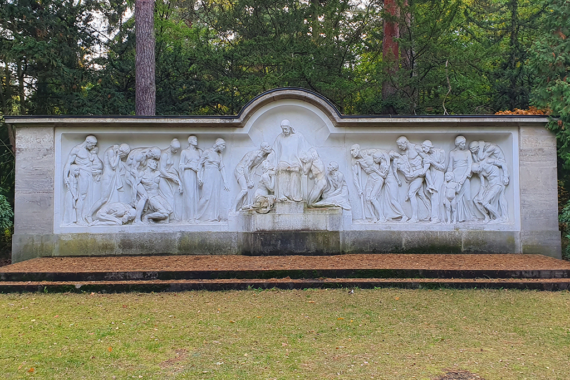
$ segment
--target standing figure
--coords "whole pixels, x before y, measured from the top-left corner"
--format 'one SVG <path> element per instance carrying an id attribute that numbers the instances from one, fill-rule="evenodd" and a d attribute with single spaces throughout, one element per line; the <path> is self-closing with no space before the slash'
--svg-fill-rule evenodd
<path id="1" fill-rule="evenodd" d="M 114 145 L 105 150 L 103 157 L 103 171 L 101 183 L 101 197 L 93 205 L 88 215 L 91 216 L 95 214 L 104 203 L 119 202 L 117 191 L 122 191 L 125 172 L 124 161 L 130 152 L 130 147 L 126 144 L 119 145 Z"/>
<path id="2" fill-rule="evenodd" d="M 151 220 L 156 221 L 164 221 L 168 222 L 169 218 L 173 211 L 169 203 L 163 196 L 159 188 L 162 175 L 158 169 L 159 162 L 154 159 L 147 160 L 146 168 L 141 177 L 140 181 L 137 185 L 138 201 L 136 207 L 136 212 L 135 223 L 147 223 Z"/>
<path id="3" fill-rule="evenodd" d="M 199 169 L 199 162 L 202 154 L 202 150 L 198 148 L 198 141 L 196 136 L 192 135 L 188 137 L 188 148 L 182 151 L 179 164 L 179 171 L 182 181 L 182 186 L 184 194 L 184 203 L 185 221 L 194 222 L 197 216 L 198 192 L 197 174 Z"/>
<path id="4" fill-rule="evenodd" d="M 314 179 L 314 184 L 307 197 L 307 207 L 313 207 L 316 202 L 319 201 L 327 185 L 327 180 L 325 174 L 325 166 L 315 149 L 311 148 L 308 152 L 304 152 L 300 155 L 300 159 L 303 166 L 303 174 L 308 176 L 310 179 Z"/>
<path id="5" fill-rule="evenodd" d="M 281 125 L 282 133 L 276 137 L 273 147 L 275 154 L 275 166 L 277 171 L 276 178 L 276 195 L 279 202 L 291 201 L 298 202 L 302 202 L 301 175 L 301 163 L 299 158 L 301 153 L 306 151 L 310 148 L 309 145 L 303 136 L 292 128 L 288 120 L 282 120 Z"/>
<path id="6" fill-rule="evenodd" d="M 408 192 L 406 197 L 406 201 L 409 200 L 412 208 L 412 218 L 408 221 L 411 223 L 415 223 L 419 221 L 418 214 L 419 211 L 417 197 L 424 203 L 428 212 L 431 210 L 431 205 L 424 192 L 423 187 L 425 175 L 429 167 L 429 165 L 424 164 L 422 156 L 419 153 L 414 144 L 411 144 L 405 136 L 401 136 L 396 141 L 398 148 L 405 153 L 404 154 L 410 166 L 408 175 L 406 179 L 409 184 Z"/>
<path id="7" fill-rule="evenodd" d="M 501 174 L 503 162 L 497 162 L 491 159 L 486 160 L 473 164 L 472 171 L 477 174 L 485 178 L 486 182 L 485 186 L 479 193 L 475 200 L 475 205 L 484 216 L 484 223 L 503 223 L 508 221 L 508 214 L 503 212 L 500 206 L 500 202 L 504 195 L 505 183 L 509 181 L 505 176 L 504 172 Z"/>
<path id="8" fill-rule="evenodd" d="M 445 174 L 444 195 L 444 199 L 443 201 L 446 213 L 447 219 L 447 224 L 450 224 L 453 220 L 453 224 L 457 224 L 457 194 L 460 190 L 461 186 L 454 180 L 454 176 L 452 172 L 448 172 Z"/>
<path id="9" fill-rule="evenodd" d="M 220 193 L 222 186 L 225 191 L 229 191 L 225 175 L 224 166 L 221 153 L 225 150 L 226 145 L 224 139 L 218 138 L 212 148 L 206 149 L 202 155 L 199 162 L 198 183 L 202 188 L 201 195 L 198 206 L 198 214 L 197 219 L 203 221 L 212 222 L 222 221 L 222 216 L 220 211 L 221 197 Z"/>
<path id="10" fill-rule="evenodd" d="M 419 153 L 423 159 L 424 165 L 429 165 L 429 169 L 426 173 L 426 179 L 427 195 L 431 201 L 431 216 L 430 214 L 431 223 L 437 223 L 440 221 L 441 203 L 440 193 L 441 193 L 444 180 L 446 158 L 444 150 L 435 148 L 430 140 L 425 140 L 422 144 Z"/>
<path id="11" fill-rule="evenodd" d="M 335 206 L 340 207 L 345 210 L 350 210 L 351 208 L 349 198 L 349 191 L 343 173 L 339 171 L 339 163 L 332 161 L 327 167 L 327 172 L 328 188 L 326 188 L 322 195 L 322 200 L 314 204 L 314 207 L 328 207 Z"/>
<path id="12" fill-rule="evenodd" d="M 472 153 L 473 162 L 479 162 L 487 160 L 485 159 L 490 159 L 500 164 L 500 168 L 502 171 L 503 183 L 506 187 L 509 183 L 509 172 L 505 156 L 501 148 L 496 144 L 483 141 L 474 141 L 469 144 L 469 148 Z M 502 191 L 499 203 L 502 215 L 508 215 L 508 206 L 504 191 Z M 484 179 L 480 174 L 481 185 L 479 192 L 474 199 L 477 198 L 485 186 Z"/>
<path id="13" fill-rule="evenodd" d="M 172 209 L 175 210 L 174 192 L 173 187 L 177 184 L 179 193 L 183 194 L 183 189 L 177 169 L 174 166 L 174 155 L 177 154 L 181 147 L 179 140 L 174 138 L 171 142 L 168 148 L 162 150 L 159 162 L 159 170 L 161 174 L 161 178 L 159 186 L 164 198 L 168 201 Z M 175 211 L 172 219 L 175 219 Z"/>
<path id="14" fill-rule="evenodd" d="M 236 179 L 240 187 L 240 191 L 237 196 L 231 210 L 238 211 L 244 207 L 244 200 L 248 194 L 248 189 L 252 189 L 254 187 L 253 178 L 252 179 L 255 170 L 267 157 L 271 153 L 272 149 L 270 145 L 266 142 L 262 142 L 259 149 L 246 153 L 236 166 L 234 173 Z"/>
<path id="15" fill-rule="evenodd" d="M 71 165 L 75 164 L 78 167 L 79 173 L 77 177 L 77 200 L 76 204 L 77 214 L 77 219 L 76 223 L 82 225 L 86 225 L 90 222 L 87 219 L 90 208 L 87 201 L 87 198 L 93 183 L 93 175 L 92 168 L 91 151 L 97 144 L 96 136 L 90 135 L 86 137 L 84 142 L 72 148 L 66 163 L 64 167 L 63 176 L 65 183 L 68 188 L 72 185 L 67 182 L 71 179 L 69 174 Z"/>
<path id="16" fill-rule="evenodd" d="M 270 212 L 274 205 L 275 201 L 275 196 L 273 195 L 275 184 L 275 171 L 268 159 L 262 162 L 263 173 L 260 178 L 257 188 L 254 195 L 254 201 L 252 208 L 258 213 L 264 214 Z"/>
<path id="17" fill-rule="evenodd" d="M 64 218 L 64 224 L 73 224 L 77 222 L 78 212 L 77 208 L 78 192 L 78 178 L 80 173 L 78 165 L 72 164 L 70 166 L 70 170 L 68 174 L 68 178 L 66 178 L 67 190 L 65 197 Z"/>
<path id="18" fill-rule="evenodd" d="M 385 203 L 391 215 L 386 215 L 391 219 L 401 217 L 400 222 L 404 223 L 408 221 L 409 219 L 405 213 L 399 199 L 399 190 L 402 185 L 398 172 L 404 170 L 406 162 L 400 154 L 394 151 L 388 153 L 391 160 L 388 174 L 385 181 Z"/>
<path id="19" fill-rule="evenodd" d="M 126 169 L 126 174 L 125 178 L 127 183 L 131 186 L 131 197 L 130 201 L 131 205 L 135 205 L 137 197 L 137 186 L 146 166 L 148 160 L 159 160 L 161 156 L 161 150 L 157 147 L 152 147 L 148 148 L 136 148 L 131 150 L 127 157 L 125 165 Z"/>
<path id="20" fill-rule="evenodd" d="M 449 154 L 447 172 L 452 172 L 454 175 L 455 181 L 459 183 L 461 189 L 457 196 L 457 214 L 458 222 L 470 221 L 476 218 L 472 207 L 471 186 L 470 179 L 472 175 L 472 167 L 473 161 L 471 152 L 466 149 L 466 139 L 462 135 L 455 138 L 455 148 Z"/>
<path id="21" fill-rule="evenodd" d="M 351 155 L 353 159 L 352 171 L 354 184 L 361 199 L 362 205 L 363 219 L 366 219 L 366 208 L 373 217 L 373 222 L 386 222 L 385 214 L 379 199 L 385 179 L 388 175 L 390 158 L 388 154 L 378 149 L 361 149 L 359 144 L 354 144 L 351 148 Z M 367 175 L 366 183 L 363 190 L 361 182 L 361 171 L 364 171 Z"/>

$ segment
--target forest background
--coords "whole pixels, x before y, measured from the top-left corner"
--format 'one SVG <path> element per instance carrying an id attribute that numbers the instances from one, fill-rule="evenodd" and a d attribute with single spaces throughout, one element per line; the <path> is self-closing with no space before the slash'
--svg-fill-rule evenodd
<path id="1" fill-rule="evenodd" d="M 559 147 L 560 210 L 563 230 L 570 219 L 567 190 L 570 185 L 570 93 L 570 0 L 398 0 L 399 15 L 385 9 L 383 0 L 155 0 L 156 68 L 156 115 L 234 115 L 252 98 L 265 91 L 280 87 L 301 87 L 323 94 L 344 114 L 380 114 L 391 113 L 419 115 L 466 114 L 492 114 L 503 111 L 545 112 L 552 117 L 548 127 L 557 134 Z M 0 245 L 0 255 L 9 253 L 13 218 L 15 146 L 13 130 L 3 122 L 4 115 L 135 115 L 135 59 L 134 0 L 0 0 L 0 230 L 4 231 Z M 383 59 L 383 22 L 397 23 L 399 30 L 397 61 Z M 390 96 L 382 96 L 383 85 L 391 87 Z"/>

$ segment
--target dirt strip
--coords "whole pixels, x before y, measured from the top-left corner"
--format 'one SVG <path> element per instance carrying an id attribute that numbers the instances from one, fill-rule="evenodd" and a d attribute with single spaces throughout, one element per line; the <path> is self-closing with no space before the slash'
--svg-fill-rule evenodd
<path id="1" fill-rule="evenodd" d="M 570 262 L 539 255 L 505 254 L 490 255 L 486 254 L 348 254 L 332 256 L 244 256 L 236 255 L 228 256 L 216 255 L 184 256 L 142 256 L 100 257 L 61 257 L 39 258 L 1 267 L 0 272 L 10 273 L 17 272 L 23 273 L 54 272 L 66 273 L 97 272 L 162 271 L 176 271 L 193 270 L 197 271 L 260 270 L 355 269 L 417 269 L 440 270 L 570 270 Z"/>

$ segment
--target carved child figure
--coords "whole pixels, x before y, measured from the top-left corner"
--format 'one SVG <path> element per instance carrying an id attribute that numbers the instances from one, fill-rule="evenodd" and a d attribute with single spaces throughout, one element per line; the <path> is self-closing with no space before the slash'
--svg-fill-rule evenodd
<path id="1" fill-rule="evenodd" d="M 447 219 L 447 223 L 450 225 L 453 219 L 453 224 L 457 224 L 457 195 L 461 189 L 461 185 L 455 181 L 454 175 L 452 172 L 448 172 L 445 174 L 444 195 L 444 199 L 443 201 L 446 213 Z"/>
<path id="2" fill-rule="evenodd" d="M 254 195 L 254 204 L 250 207 L 256 210 L 256 212 L 264 214 L 269 212 L 273 208 L 275 201 L 275 195 L 273 195 L 275 184 L 275 169 L 271 165 L 269 161 L 265 160 L 262 164 L 263 172 Z"/>
<path id="3" fill-rule="evenodd" d="M 69 169 L 68 176 L 65 181 L 67 185 L 67 192 L 65 198 L 65 209 L 64 222 L 68 224 L 72 224 L 77 222 L 78 214 L 77 205 L 77 201 L 79 197 L 78 192 L 78 179 L 80 172 L 79 165 L 72 164 Z"/>
<path id="4" fill-rule="evenodd" d="M 93 225 L 121 225 L 126 224 L 135 219 L 136 215 L 136 209 L 126 203 L 114 202 L 112 203 L 108 203 L 102 206 L 97 212 L 94 218 Z"/>

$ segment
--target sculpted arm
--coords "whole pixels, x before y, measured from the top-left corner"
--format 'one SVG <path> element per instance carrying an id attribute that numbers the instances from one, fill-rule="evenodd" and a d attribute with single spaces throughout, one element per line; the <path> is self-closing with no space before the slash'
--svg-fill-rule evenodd
<path id="1" fill-rule="evenodd" d="M 179 173 L 184 173 L 184 170 L 188 169 L 187 165 L 185 164 L 186 160 L 186 154 L 187 154 L 186 150 L 182 150 L 180 159 L 179 164 Z"/>
<path id="2" fill-rule="evenodd" d="M 225 191 L 229 191 L 229 188 L 227 182 L 225 173 L 225 169 L 222 158 L 220 156 L 220 161 L 219 168 L 222 179 L 223 186 Z"/>
<path id="3" fill-rule="evenodd" d="M 432 161 L 430 159 L 429 163 L 437 169 L 443 171 L 446 169 L 445 164 L 445 154 L 443 151 L 442 153 L 437 156 L 438 162 Z"/>
<path id="4" fill-rule="evenodd" d="M 176 176 L 172 174 L 167 172 L 167 168 L 166 167 L 168 159 L 168 154 L 166 153 L 162 153 L 159 162 L 159 170 L 162 177 L 166 179 L 169 179 L 174 182 L 180 185 L 180 181 L 179 180 Z"/>
<path id="5" fill-rule="evenodd" d="M 203 184 L 203 177 L 204 165 L 206 158 L 208 154 L 208 151 L 205 151 L 204 154 L 202 154 L 198 163 L 198 167 L 197 176 L 199 186 L 202 186 Z"/>
<path id="6" fill-rule="evenodd" d="M 354 161 L 353 166 L 352 164 L 353 182 L 359 195 L 363 194 L 361 187 L 360 180 L 360 172 L 361 170 L 358 161 Z"/>
<path id="7" fill-rule="evenodd" d="M 108 162 L 113 170 L 114 172 L 117 168 L 120 160 L 118 153 L 118 146 L 113 146 L 112 148 L 108 149 L 106 153 Z"/>

